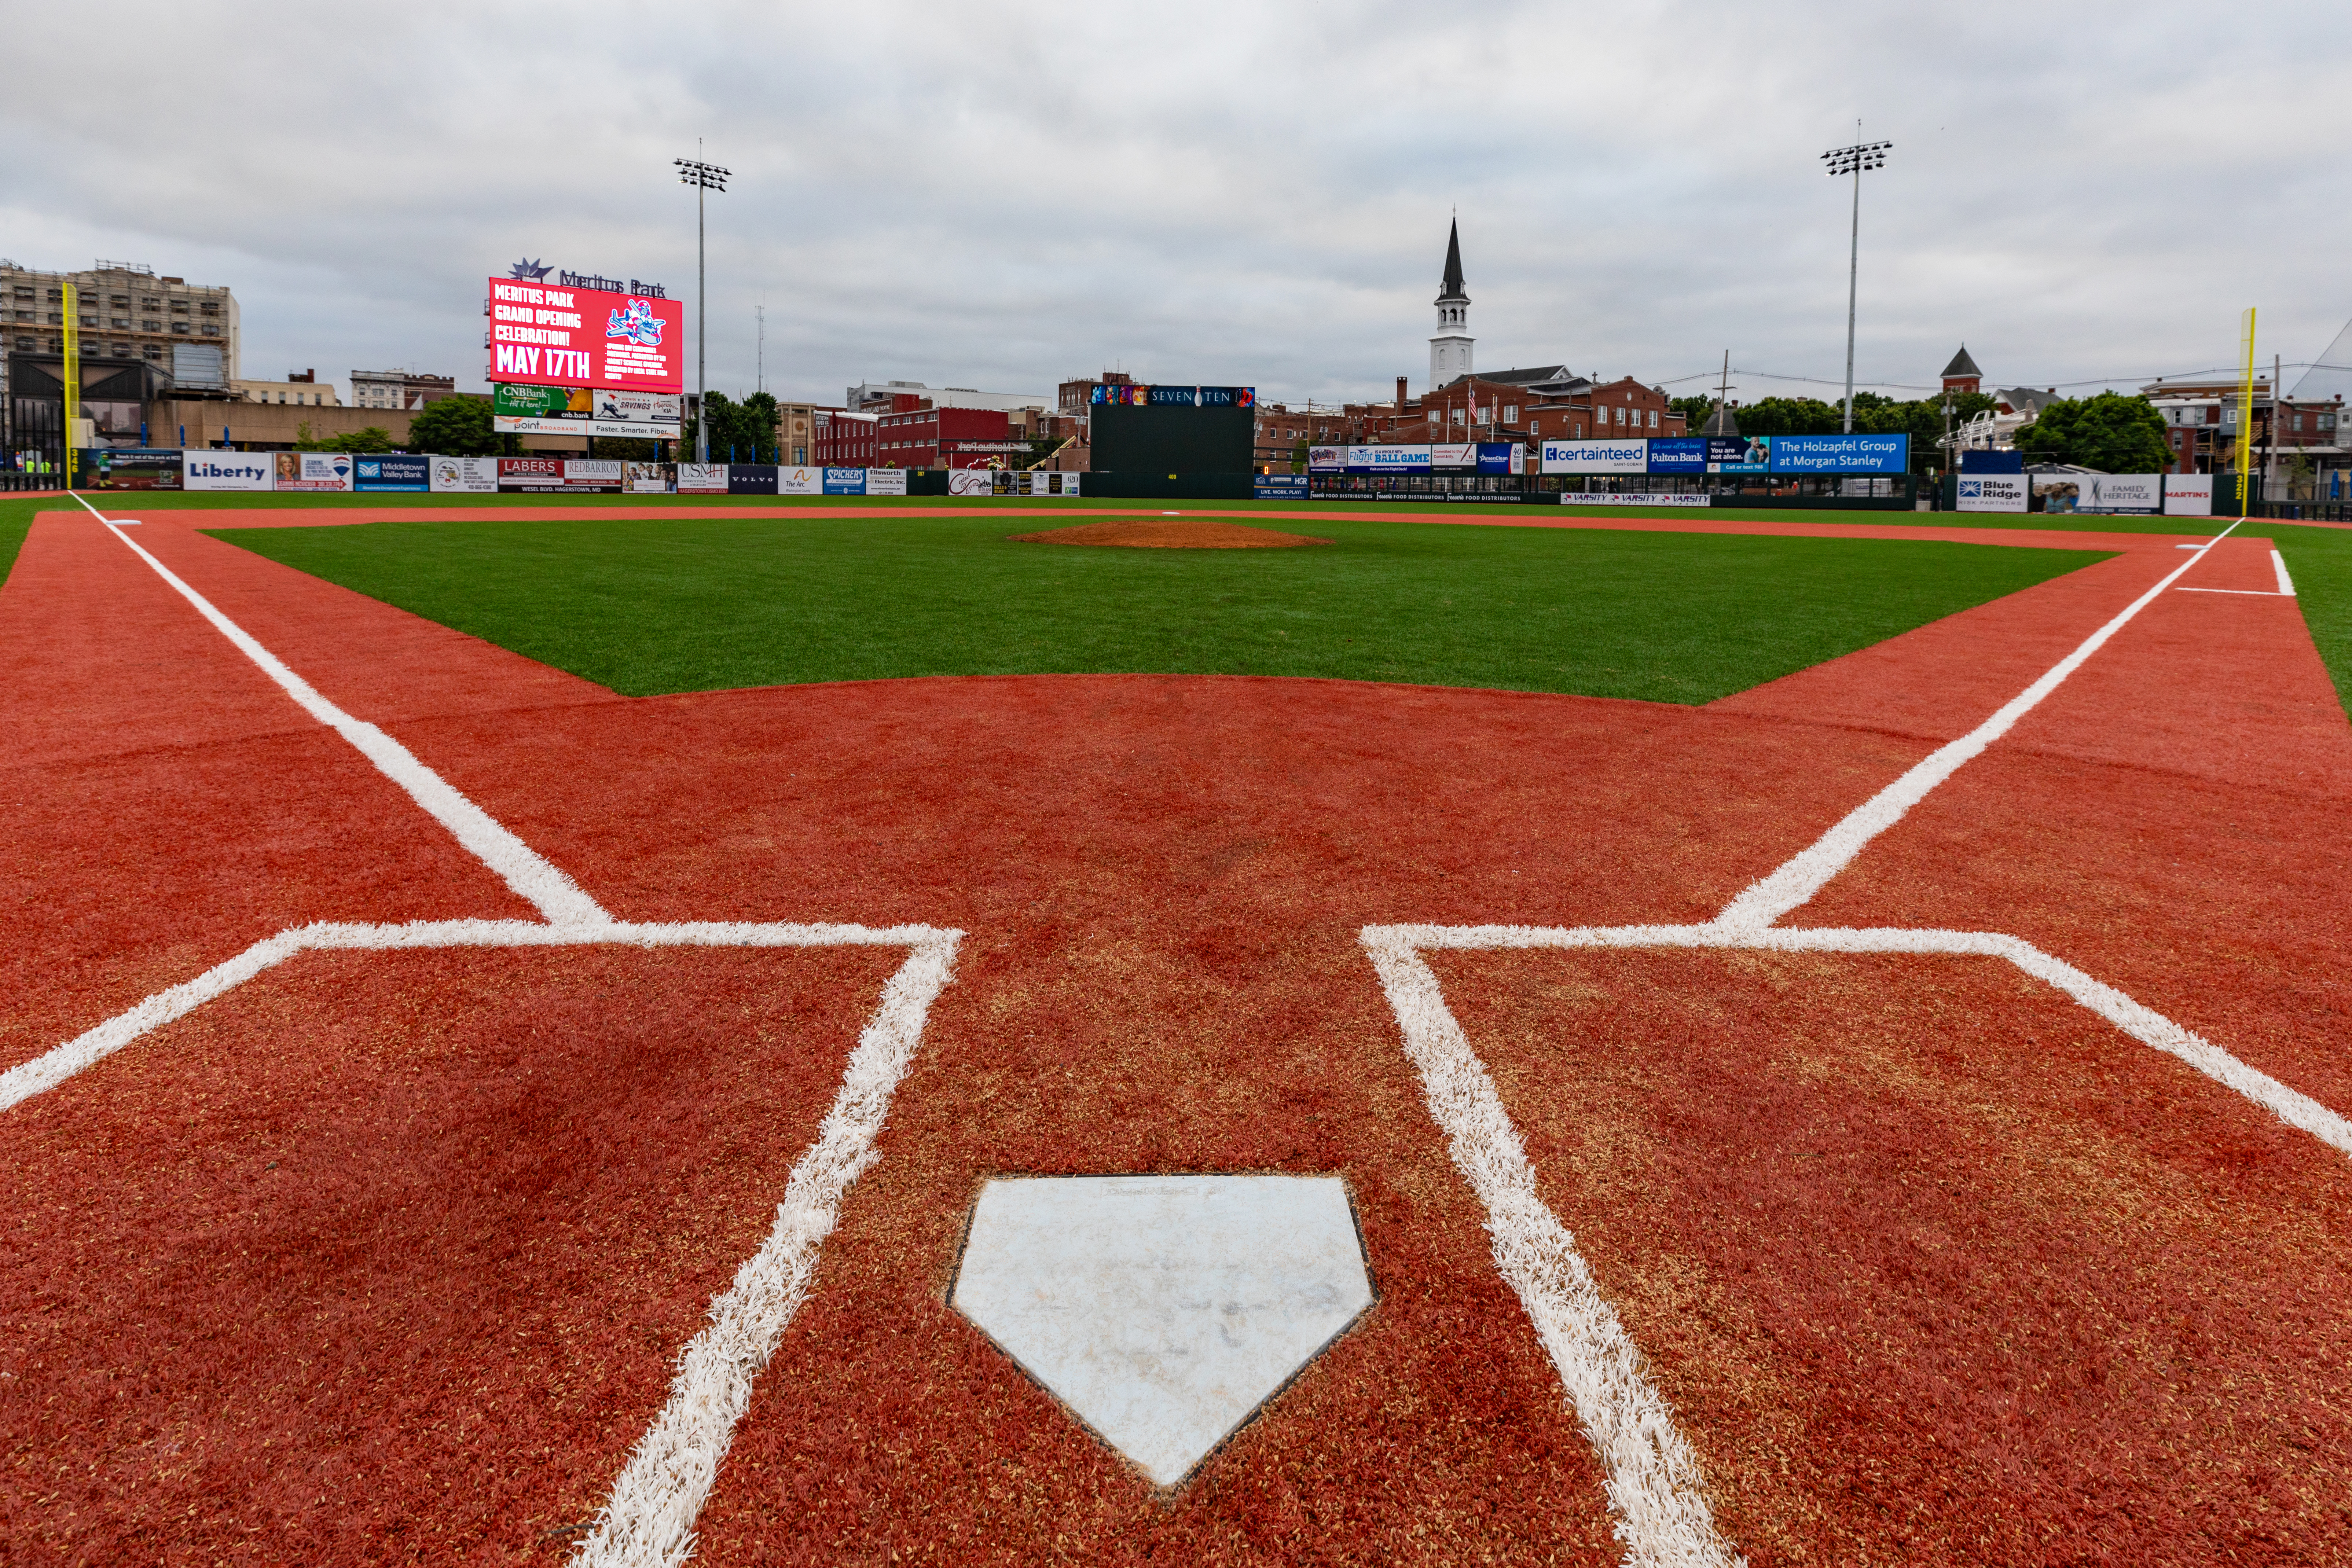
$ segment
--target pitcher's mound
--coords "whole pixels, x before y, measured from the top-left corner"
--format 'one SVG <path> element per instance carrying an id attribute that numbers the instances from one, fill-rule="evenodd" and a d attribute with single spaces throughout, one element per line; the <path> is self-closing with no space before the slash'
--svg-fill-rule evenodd
<path id="1" fill-rule="evenodd" d="M 1332 541 L 1216 521 L 1181 518 L 1144 518 L 1115 520 L 1010 537 L 1014 542 L 1072 545 L 1175 549 L 1222 549 L 1286 547 L 1327 544 Z"/>

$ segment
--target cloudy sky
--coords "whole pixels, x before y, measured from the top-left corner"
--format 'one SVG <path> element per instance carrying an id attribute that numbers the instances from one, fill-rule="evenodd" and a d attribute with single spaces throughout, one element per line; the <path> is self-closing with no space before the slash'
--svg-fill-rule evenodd
<path id="1" fill-rule="evenodd" d="M 481 385 L 482 279 L 521 257 L 693 290 L 694 199 L 669 163 L 697 151 L 734 174 L 709 208 L 709 378 L 714 390 L 752 390 L 756 307 L 765 300 L 768 388 L 827 403 L 867 378 L 1030 392 L 1112 365 L 1153 381 L 1255 384 L 1268 398 L 1360 399 L 1424 383 L 1447 221 L 1459 211 L 1479 367 L 1551 363 L 1697 389 L 1730 353 L 1739 397 L 1832 390 L 1843 373 L 1850 183 L 1824 177 L 1817 155 L 1862 135 L 1895 145 L 1863 192 L 1857 378 L 1867 386 L 1928 386 L 1962 340 L 1998 384 L 2121 385 L 2230 363 L 2243 307 L 2261 308 L 2260 357 L 2320 362 L 2352 312 L 2352 95 L 2339 90 L 2352 47 L 2341 5 L 1985 4 L 1965 6 L 1506 4 L 404 4 L 388 7 L 131 0 L 94 34 L 71 6 L 19 7 L 10 27 L 0 254 L 44 268 L 123 258 L 237 291 L 247 376 L 405 365 Z"/>

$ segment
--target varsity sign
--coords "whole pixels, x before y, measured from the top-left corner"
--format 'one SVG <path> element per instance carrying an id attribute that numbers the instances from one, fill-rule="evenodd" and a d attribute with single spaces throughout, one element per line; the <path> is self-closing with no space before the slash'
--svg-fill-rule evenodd
<path id="1" fill-rule="evenodd" d="M 683 304 L 679 301 L 646 295 L 574 288 L 555 288 L 540 282 L 493 278 L 488 280 L 490 333 L 488 381 L 674 395 L 683 392 Z"/>

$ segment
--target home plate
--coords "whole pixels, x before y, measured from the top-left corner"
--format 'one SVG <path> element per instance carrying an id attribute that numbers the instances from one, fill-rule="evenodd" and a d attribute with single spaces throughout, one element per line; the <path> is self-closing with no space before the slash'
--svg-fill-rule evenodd
<path id="1" fill-rule="evenodd" d="M 1202 1175 L 998 1179 L 986 1182 L 978 1198 L 950 1302 L 1089 1427 L 1164 1488 L 1176 1483 L 1370 1307 L 1373 1294 L 1345 1187 L 1339 1177 Z"/>

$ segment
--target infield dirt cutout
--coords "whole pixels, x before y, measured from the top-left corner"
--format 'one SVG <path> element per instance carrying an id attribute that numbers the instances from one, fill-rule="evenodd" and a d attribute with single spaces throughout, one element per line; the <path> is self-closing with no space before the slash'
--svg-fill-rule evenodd
<path id="1" fill-rule="evenodd" d="M 1013 542 L 1070 545 L 1169 549 L 1223 549 L 1278 548 L 1329 544 L 1331 540 L 1211 520 L 1181 518 L 1117 519 L 1115 520 L 1009 537 Z"/>

